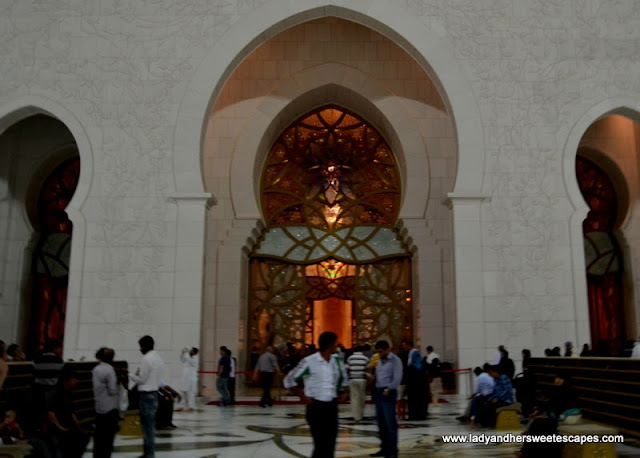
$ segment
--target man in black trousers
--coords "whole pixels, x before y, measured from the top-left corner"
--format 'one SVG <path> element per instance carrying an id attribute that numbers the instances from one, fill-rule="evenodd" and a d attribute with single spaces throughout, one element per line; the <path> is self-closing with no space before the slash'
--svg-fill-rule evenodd
<path id="1" fill-rule="evenodd" d="M 93 387 L 96 413 L 95 430 L 93 448 L 93 456 L 96 458 L 109 458 L 112 452 L 114 439 L 118 430 L 119 414 L 119 400 L 120 388 L 117 380 L 116 373 L 112 365 L 115 354 L 114 349 L 103 347 L 97 351 L 96 356 L 99 362 L 92 370 L 92 383 Z"/>
<path id="2" fill-rule="evenodd" d="M 336 352 L 337 346 L 337 335 L 332 332 L 325 332 L 320 335 L 318 351 L 302 360 L 295 369 L 291 370 L 287 375 L 284 382 L 285 387 L 301 398 L 306 405 L 306 418 L 310 428 L 314 444 L 314 448 L 312 458 L 334 458 L 338 427 L 338 400 L 346 400 L 347 394 L 344 390 L 348 387 L 349 383 L 343 362 Z M 297 386 L 299 382 L 304 383 L 304 391 Z"/>

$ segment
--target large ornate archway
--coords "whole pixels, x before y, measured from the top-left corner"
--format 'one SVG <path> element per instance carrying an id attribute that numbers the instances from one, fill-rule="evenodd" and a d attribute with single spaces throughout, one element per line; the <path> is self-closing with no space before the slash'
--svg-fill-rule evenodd
<path id="1" fill-rule="evenodd" d="M 240 361 L 244 361 L 251 346 L 247 326 L 249 322 L 249 256 L 263 231 L 265 222 L 260 207 L 260 187 L 262 167 L 275 139 L 302 114 L 326 104 L 339 104 L 362 116 L 378 130 L 393 151 L 402 182 L 402 203 L 395 224 L 413 253 L 413 338 L 421 344 L 427 335 L 430 343 L 442 349 L 448 341 L 448 357 L 452 358 L 455 351 L 455 297 L 454 278 L 453 249 L 452 209 L 442 204 L 454 189 L 457 164 L 456 123 L 440 97 L 438 86 L 410 55 L 395 43 L 358 23 L 336 17 L 326 17 L 294 27 L 265 41 L 239 65 L 227 82 L 211 111 L 203 137 L 203 170 L 207 190 L 216 196 L 207 212 L 205 279 L 202 334 L 204 348 L 238 342 L 237 353 Z M 416 93 L 397 89 L 405 86 L 401 80 L 385 81 L 380 76 L 342 63 L 329 45 L 325 60 L 304 62 L 301 69 L 295 64 L 296 72 L 278 72 L 270 76 L 269 84 L 261 84 L 253 74 L 244 71 L 287 39 L 285 35 L 315 25 L 337 31 L 330 35 L 335 43 L 352 40 L 392 49 L 391 62 L 408 62 L 413 69 L 411 77 L 417 87 L 429 87 L 430 91 Z M 291 68 L 288 58 L 275 56 L 273 63 Z M 258 92 L 238 92 L 238 87 L 254 87 Z M 211 359 L 203 354 L 203 361 L 215 360 L 215 354 Z M 297 45 L 305 48 L 306 40 Z"/>
<path id="2" fill-rule="evenodd" d="M 318 333 L 328 329 L 337 332 L 346 345 L 386 338 L 395 343 L 412 335 L 411 260 L 406 247 L 394 228 L 401 200 L 401 183 L 395 159 L 387 143 L 374 127 L 354 114 L 336 106 L 325 106 L 303 116 L 283 131 L 271 149 L 265 162 L 261 179 L 261 204 L 266 226 L 250 256 L 249 317 L 248 334 L 252 347 L 291 342 L 314 344 Z"/>

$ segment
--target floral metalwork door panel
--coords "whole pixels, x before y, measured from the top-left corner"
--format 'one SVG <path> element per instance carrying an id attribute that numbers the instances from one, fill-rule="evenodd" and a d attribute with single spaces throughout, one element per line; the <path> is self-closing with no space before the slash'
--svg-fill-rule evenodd
<path id="1" fill-rule="evenodd" d="M 394 344 L 412 337 L 412 319 L 411 260 L 407 257 L 369 264 L 357 265 L 341 265 L 347 275 L 333 277 L 321 274 L 325 268 L 321 265 L 303 266 L 267 259 L 251 259 L 251 284 L 249 294 L 250 311 L 249 334 L 250 344 L 263 348 L 268 345 L 278 346 L 291 342 L 303 345 L 316 342 L 318 336 L 313 336 L 313 301 L 333 297 L 353 301 L 353 317 L 351 341 L 355 344 L 368 342 L 372 343 L 383 338 Z"/>

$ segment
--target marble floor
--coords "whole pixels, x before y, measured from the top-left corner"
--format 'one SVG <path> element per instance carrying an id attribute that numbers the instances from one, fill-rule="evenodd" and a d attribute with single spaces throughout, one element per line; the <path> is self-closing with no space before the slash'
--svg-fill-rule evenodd
<path id="1" fill-rule="evenodd" d="M 279 405 L 269 408 L 262 408 L 256 405 L 237 405 L 223 408 L 205 403 L 208 399 L 200 399 L 197 411 L 190 413 L 174 412 L 175 430 L 157 432 L 156 456 L 160 458 L 269 457 L 309 457 L 312 450 L 312 441 L 304 416 L 304 407 L 300 405 Z M 400 457 L 512 457 L 519 446 L 513 442 L 493 445 L 473 444 L 445 444 L 442 440 L 443 434 L 490 434 L 494 431 L 471 431 L 468 426 L 459 423 L 455 418 L 463 410 L 465 401 L 461 396 L 444 396 L 449 402 L 431 410 L 428 420 L 416 422 L 400 421 L 399 439 Z M 340 428 L 335 457 L 365 457 L 379 449 L 373 405 L 367 404 L 365 412 L 365 419 L 357 424 L 352 419 L 348 405 L 340 405 Z M 138 457 L 142 450 L 142 439 L 138 436 L 117 435 L 113 457 Z M 640 457 L 640 445 L 630 442 L 615 446 L 620 457 Z"/>

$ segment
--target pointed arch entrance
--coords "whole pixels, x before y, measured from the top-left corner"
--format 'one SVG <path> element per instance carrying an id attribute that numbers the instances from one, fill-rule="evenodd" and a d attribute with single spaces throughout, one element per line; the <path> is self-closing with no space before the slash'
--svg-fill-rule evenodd
<path id="1" fill-rule="evenodd" d="M 0 268 L 3 278 L 1 287 L 8 313 L 3 323 L 6 335 L 24 348 L 29 356 L 37 351 L 47 339 L 54 339 L 62 343 L 68 341 L 67 329 L 69 304 L 73 303 L 72 269 L 71 262 L 72 245 L 77 243 L 76 222 L 82 231 L 82 221 L 77 218 L 77 211 L 71 203 L 77 198 L 80 175 L 80 162 L 79 145 L 67 124 L 48 113 L 33 113 L 34 107 L 13 111 L 0 120 L 0 124 L 9 125 L 0 136 L 0 153 L 6 166 L 3 173 L 3 180 L 6 185 L 3 189 L 2 212 L 6 217 L 3 224 L 5 230 L 0 241 L 0 250 L 4 255 Z"/>
<path id="2" fill-rule="evenodd" d="M 411 255 L 395 228 L 401 200 L 400 176 L 394 156 L 387 143 L 375 128 L 355 114 L 335 105 L 328 105 L 304 115 L 284 130 L 268 153 L 261 176 L 261 204 L 266 226 L 250 256 L 250 274 L 248 340 L 253 347 L 293 342 L 301 345 L 315 343 L 318 334 L 326 330 L 336 331 L 346 346 L 385 338 L 394 343 L 413 336 L 411 269 Z"/>

